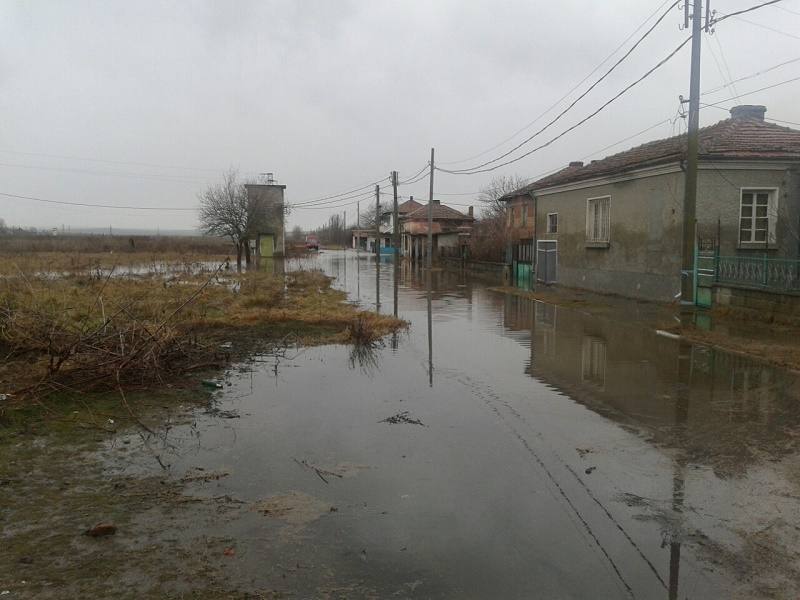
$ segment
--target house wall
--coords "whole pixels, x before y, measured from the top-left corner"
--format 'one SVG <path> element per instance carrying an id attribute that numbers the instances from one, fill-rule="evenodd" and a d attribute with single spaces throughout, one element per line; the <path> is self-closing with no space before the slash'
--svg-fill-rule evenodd
<path id="1" fill-rule="evenodd" d="M 671 301 L 680 291 L 684 191 L 685 179 L 679 164 L 654 169 L 648 173 L 628 174 L 604 181 L 560 186 L 555 192 L 541 191 L 536 193 L 536 228 L 538 241 L 552 240 L 557 242 L 557 284 L 654 301 Z M 715 239 L 722 255 L 762 255 L 766 248 L 772 258 L 800 258 L 800 176 L 797 165 L 785 164 L 772 165 L 738 161 L 725 163 L 700 163 L 696 209 L 698 238 Z M 741 188 L 778 189 L 775 242 L 763 247 L 739 244 Z M 610 239 L 608 247 L 587 247 L 586 225 L 588 198 L 610 197 Z M 551 213 L 558 213 L 558 233 L 547 233 L 547 215 Z"/>
<path id="2" fill-rule="evenodd" d="M 566 186 L 556 193 L 536 193 L 536 219 L 537 241 L 552 240 L 557 241 L 557 284 L 655 301 L 670 301 L 680 290 L 680 277 L 684 175 L 676 166 L 649 176 L 589 185 Z M 586 223 L 588 198 L 610 196 L 610 237 L 608 247 L 587 247 Z M 558 213 L 558 233 L 547 234 L 547 217 L 549 213 Z"/>
<path id="3" fill-rule="evenodd" d="M 755 254 L 761 256 L 766 249 L 773 258 L 798 258 L 798 226 L 800 222 L 800 180 L 797 167 L 786 165 L 773 166 L 736 163 L 716 164 L 701 165 L 698 177 L 697 208 L 697 235 L 701 238 L 719 238 L 719 253 L 727 256 Z M 778 208 L 775 233 L 775 243 L 765 246 L 739 245 L 739 211 L 742 188 L 778 188 Z"/>

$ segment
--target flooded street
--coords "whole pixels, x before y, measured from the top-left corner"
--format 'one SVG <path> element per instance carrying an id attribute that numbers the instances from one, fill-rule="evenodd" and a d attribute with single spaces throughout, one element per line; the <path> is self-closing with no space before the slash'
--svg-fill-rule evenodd
<path id="1" fill-rule="evenodd" d="M 213 409 L 171 429 L 155 451 L 173 478 L 194 473 L 193 494 L 222 501 L 215 515 L 197 513 L 208 538 L 236 551 L 224 565 L 224 576 L 250 588 L 284 591 L 298 598 L 615 599 L 797 598 L 800 527 L 800 388 L 797 376 L 767 368 L 740 357 L 688 345 L 627 320 L 599 317 L 489 290 L 487 285 L 464 274 L 437 271 L 429 274 L 404 262 L 395 286 L 394 267 L 364 253 L 324 251 L 302 263 L 303 268 L 321 268 L 363 308 L 397 315 L 410 323 L 409 329 L 370 351 L 337 346 L 290 350 L 283 356 L 260 356 L 230 373 Z M 116 472 L 145 474 L 163 471 L 133 436 L 115 441 L 111 452 L 130 457 Z"/>

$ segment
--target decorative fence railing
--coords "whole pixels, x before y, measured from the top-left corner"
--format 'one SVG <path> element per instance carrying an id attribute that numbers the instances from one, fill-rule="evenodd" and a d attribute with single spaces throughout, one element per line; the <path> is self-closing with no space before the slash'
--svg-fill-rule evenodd
<path id="1" fill-rule="evenodd" d="M 763 257 L 716 256 L 715 263 L 715 282 L 752 286 L 764 289 L 800 292 L 800 260 L 774 259 Z"/>

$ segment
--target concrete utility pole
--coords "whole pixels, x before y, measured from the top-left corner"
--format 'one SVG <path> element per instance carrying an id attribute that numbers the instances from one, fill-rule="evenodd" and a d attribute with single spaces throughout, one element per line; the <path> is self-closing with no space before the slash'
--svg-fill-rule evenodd
<path id="1" fill-rule="evenodd" d="M 433 236 L 432 232 L 433 226 L 433 200 L 434 178 L 434 148 L 431 149 L 430 172 L 429 206 L 428 216 L 427 259 L 427 267 L 429 270 L 432 266 L 432 242 Z"/>
<path id="2" fill-rule="evenodd" d="M 346 232 L 346 211 L 343 211 L 343 227 L 342 225 L 343 230 L 344 246 L 344 250 L 346 251 L 348 243 L 347 241 Z"/>
<path id="3" fill-rule="evenodd" d="M 356 247 L 358 253 L 360 250 L 360 236 L 361 238 L 360 231 L 360 201 L 358 201 L 357 204 L 357 229 L 358 235 Z"/>
<path id="4" fill-rule="evenodd" d="M 398 172 L 393 170 L 392 174 L 393 196 L 394 201 L 393 206 L 393 222 L 394 226 L 393 231 L 393 236 L 394 258 L 396 265 L 399 258 L 400 233 L 399 226 L 398 199 L 397 189 L 398 183 Z"/>
<path id="5" fill-rule="evenodd" d="M 376 185 L 375 191 L 376 195 L 376 209 L 375 232 L 375 249 L 376 259 L 380 259 L 380 190 L 380 186 Z"/>
<path id="6" fill-rule="evenodd" d="M 681 314 L 693 313 L 695 302 L 694 298 L 696 227 L 696 205 L 698 162 L 700 75 L 701 36 L 702 0 L 693 0 L 692 27 L 692 42 L 688 131 L 684 205 L 683 210 L 683 234 L 681 272 Z M 686 19 L 688 19 L 689 0 L 685 0 Z"/>

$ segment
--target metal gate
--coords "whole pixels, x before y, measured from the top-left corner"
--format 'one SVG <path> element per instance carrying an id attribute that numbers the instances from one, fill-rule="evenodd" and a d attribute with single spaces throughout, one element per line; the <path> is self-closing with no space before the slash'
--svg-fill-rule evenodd
<path id="1" fill-rule="evenodd" d="M 537 241 L 536 276 L 536 281 L 541 283 L 550 284 L 556 283 L 557 245 L 557 241 Z"/>
<path id="2" fill-rule="evenodd" d="M 712 300 L 713 286 L 715 282 L 715 269 L 717 250 L 716 239 L 713 238 L 709 240 L 699 239 L 698 243 L 695 247 L 695 270 L 694 291 L 695 305 L 704 308 L 711 308 L 712 304 Z"/>

